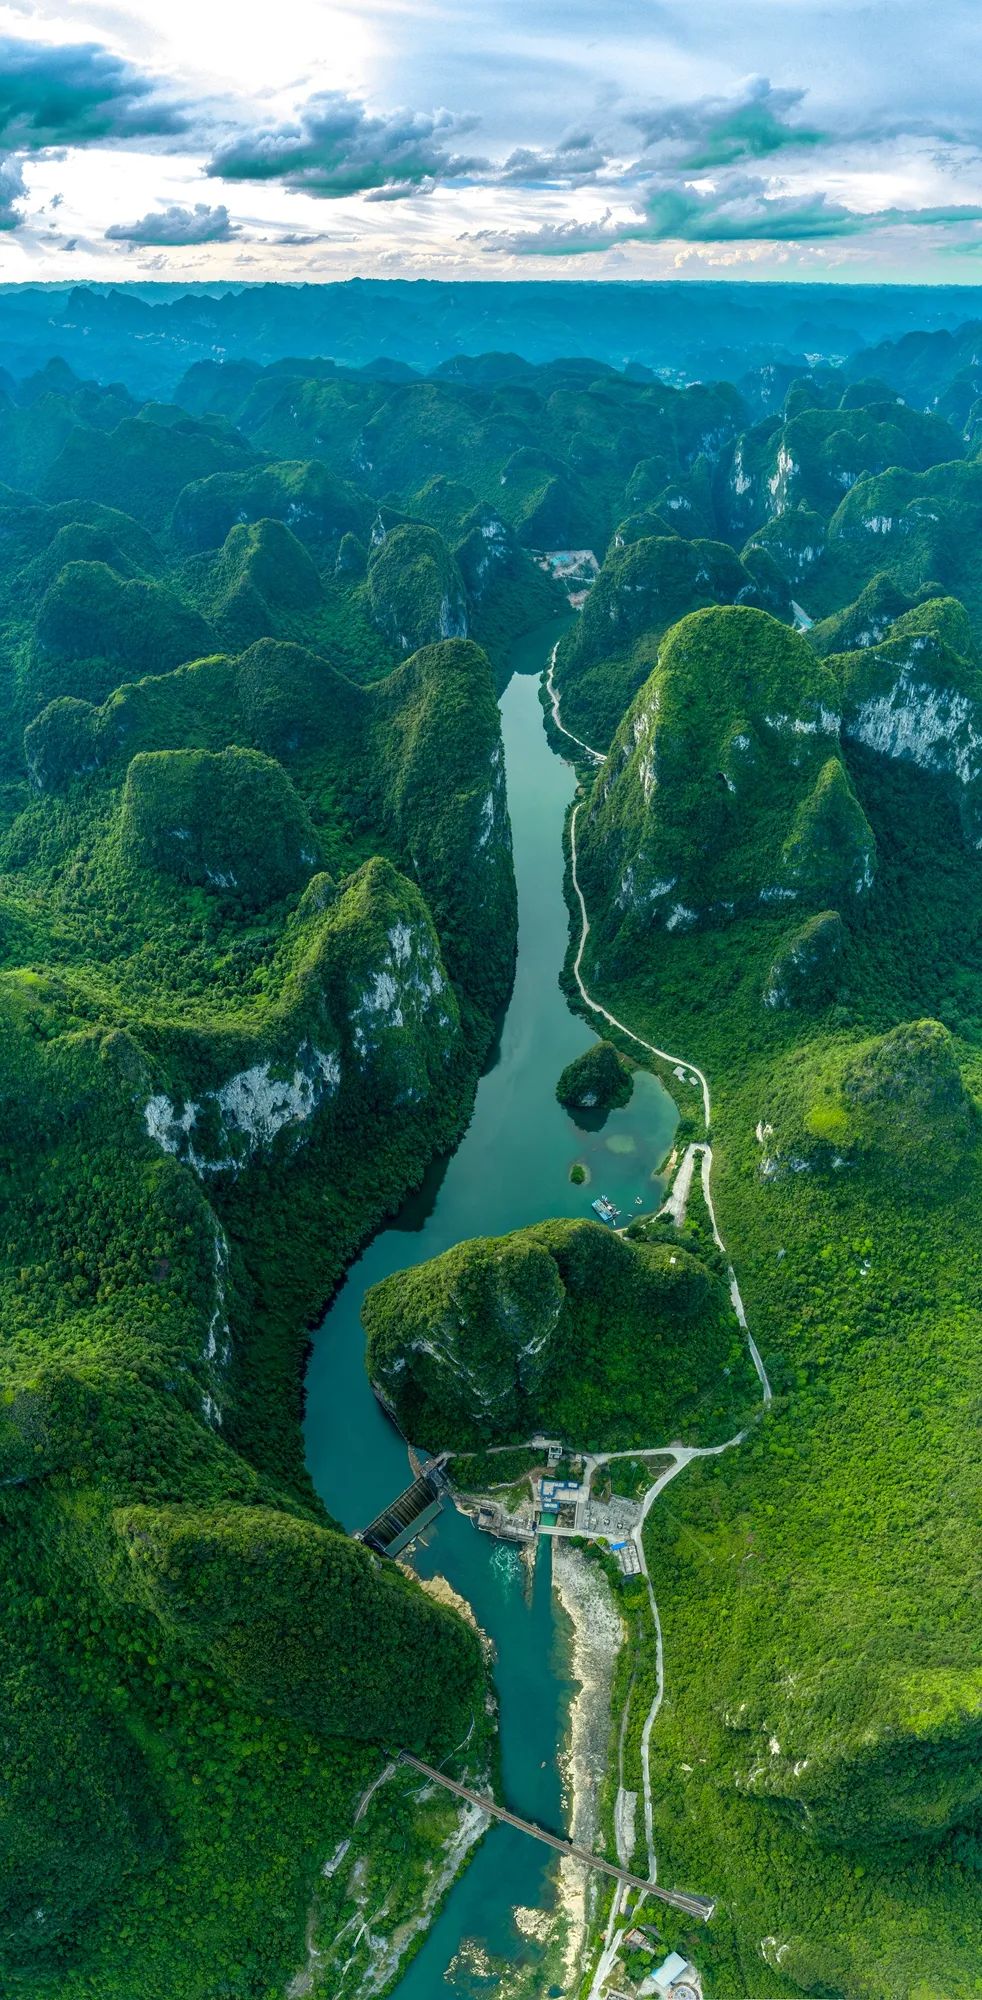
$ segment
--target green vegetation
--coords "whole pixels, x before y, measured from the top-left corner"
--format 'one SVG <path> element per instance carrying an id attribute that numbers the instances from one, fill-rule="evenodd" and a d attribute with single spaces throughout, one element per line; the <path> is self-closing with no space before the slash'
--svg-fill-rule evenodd
<path id="1" fill-rule="evenodd" d="M 629 1065 L 610 1042 L 599 1041 L 564 1068 L 557 1083 L 556 1092 L 558 1101 L 568 1108 L 605 1111 L 626 1106 L 633 1094 L 633 1076 Z"/>
<path id="2" fill-rule="evenodd" d="M 231 748 L 216 754 L 201 750 L 170 750 L 139 754 L 129 765 L 122 797 L 120 833 L 122 853 L 132 867 L 157 869 L 186 882 L 233 890 L 247 902 L 258 905 L 276 901 L 303 884 L 317 861 L 317 837 L 309 816 L 280 763 L 255 751 Z"/>
<path id="3" fill-rule="evenodd" d="M 842 685 L 844 734 L 878 751 L 947 775 L 967 841 L 976 846 L 982 832 L 982 678 L 971 623 L 962 604 L 949 596 L 934 596 L 900 613 L 877 643 L 868 642 L 829 659 Z"/>
<path id="4" fill-rule="evenodd" d="M 642 1444 L 681 1426 L 699 1425 L 723 1436 L 752 1393 L 723 1285 L 694 1256 L 666 1245 L 634 1247 L 597 1223 L 556 1221 L 498 1239 L 476 1239 L 382 1282 L 366 1295 L 364 1310 L 370 1372 L 407 1435 L 432 1448 L 473 1447 L 523 1438 L 545 1427 L 592 1449 Z"/>
<path id="5" fill-rule="evenodd" d="M 309 1486 L 297 1423 L 304 1334 L 364 1239 L 460 1131 L 512 972 L 516 915 L 495 686 L 513 637 L 562 601 L 532 552 L 593 549 L 601 574 L 556 663 L 565 721 L 611 754 L 580 815 L 580 872 L 593 925 L 584 976 L 618 1017 L 703 1065 L 713 1084 L 714 1200 L 775 1395 L 762 1414 L 697 1174 L 682 1231 L 656 1216 L 614 1233 L 568 1221 L 464 1245 L 375 1289 L 367 1306 L 373 1372 L 410 1435 L 453 1448 L 461 1488 L 515 1487 L 542 1456 L 519 1447 L 534 1430 L 632 1452 L 669 1435 L 740 1445 L 686 1466 L 649 1515 L 645 1540 L 664 1632 L 666 1692 L 651 1742 L 659 1874 L 719 1896 L 707 1930 L 663 1920 L 718 1998 L 836 1992 L 857 2000 L 970 2000 L 982 1956 L 976 1888 L 982 1751 L 972 1414 L 978 1382 L 982 946 L 979 418 L 971 338 L 926 343 L 876 358 L 877 381 L 787 367 L 683 389 L 596 363 L 460 356 L 428 378 L 314 362 L 202 364 L 187 375 L 184 409 L 76 378 L 63 363 L 0 389 L 0 1156 L 0 1523 L 3 1533 L 0 1987 L 27 2000 L 273 2000 L 302 1966 L 306 1935 L 325 1972 L 382 1984 L 437 1884 L 453 1810 L 389 1779 L 341 1853 L 385 1746 L 404 1741 L 488 1780 L 486 1676 L 474 1635 L 454 1611 L 339 1533 Z M 657 1684 L 657 1638 L 643 1584 L 617 1582 L 630 1637 L 618 1670 L 626 1786 L 640 1790 L 641 1735 Z M 587 1054 L 621 1092 L 626 1065 L 602 1043 Z M 612 1473 L 637 1494 L 651 1470 L 635 1458 Z M 818 623 L 792 632 L 792 596 Z"/>
<path id="6" fill-rule="evenodd" d="M 202 1512 L 183 1507 L 135 1508 L 118 1515 L 116 1525 L 128 1557 L 134 1589 L 168 1633 L 226 1682 L 238 1703 L 297 1723 L 312 1733 L 387 1742 L 394 1731 L 407 1750 L 437 1745 L 450 1749 L 466 1729 L 481 1662 L 478 1635 L 459 1618 L 415 1589 L 395 1565 L 379 1564 L 366 1549 L 316 1524 L 262 1506 Z M 441 1676 L 410 1675 L 406 1695 L 400 1693 L 406 1649 L 419 1645 L 441 1654 Z"/>
<path id="7" fill-rule="evenodd" d="M 235 468 L 255 460 L 255 453 L 242 437 L 217 420 L 195 420 L 178 410 L 171 411 L 172 421 L 156 421 L 159 414 L 151 404 L 137 415 L 124 417 L 113 431 L 78 426 L 70 430 L 59 453 L 39 483 L 40 497 L 50 502 L 96 501 L 130 515 L 152 532 L 164 526 L 181 491 L 190 480 L 236 478 Z"/>
<path id="8" fill-rule="evenodd" d="M 173 532 L 178 545 L 191 553 L 220 547 L 236 524 L 264 521 L 285 522 L 303 542 L 320 551 L 336 548 L 346 533 L 364 534 L 369 516 L 365 501 L 351 486 L 335 478 L 323 464 L 310 460 L 212 472 L 207 477 L 190 471 L 174 501 Z"/>
<path id="9" fill-rule="evenodd" d="M 974 1216 L 980 1196 L 976 1106 L 982 1086 L 978 854 L 961 839 L 949 779 L 858 744 L 847 748 L 852 784 L 876 838 L 877 874 L 867 895 L 802 923 L 786 910 L 737 914 L 729 925 L 660 935 L 656 952 L 638 929 L 613 969 L 600 920 L 588 983 L 621 1019 L 692 1054 L 713 1080 L 714 1200 L 776 1397 L 740 1449 L 686 1468 L 648 1517 L 646 1543 L 664 1634 L 667 1692 L 652 1739 L 656 1845 L 664 1878 L 712 1884 L 722 1901 L 710 1930 L 682 1939 L 724 2000 L 759 1989 L 762 1937 L 770 1992 L 826 1990 L 893 2000 L 919 1989 L 969 1996 L 980 1952 L 973 1875 L 980 1764 L 977 1615 L 972 1588 L 976 1476 L 964 1426 L 975 1379 L 981 1281 Z M 628 1744 L 646 1711 L 636 1689 L 630 1696 Z"/>
<path id="10" fill-rule="evenodd" d="M 439 532 L 418 524 L 407 523 L 388 532 L 371 557 L 368 568 L 368 600 L 374 622 L 406 653 L 439 639 L 466 637 L 467 631 L 466 606 L 462 578 Z"/>
<path id="11" fill-rule="evenodd" d="M 459 1616 L 338 1532 L 311 1491 L 297 1422 L 304 1335 L 361 1242 L 458 1134 L 512 973 L 516 904 L 493 676 L 477 644 L 444 639 L 403 661 L 371 624 L 364 575 L 335 569 L 341 530 L 369 535 L 374 504 L 320 465 L 266 466 L 223 419 L 120 408 L 120 395 L 69 381 L 51 389 L 64 420 L 18 410 L 17 455 L 33 492 L 3 495 L 0 592 L 5 700 L 0 728 L 0 1292 L 6 1369 L 0 1423 L 5 1616 L 0 1662 L 7 1781 L 0 1821 L 0 1986 L 64 2000 L 206 2000 L 279 1994 L 302 1961 L 307 1914 L 333 1907 L 321 1864 L 351 1829 L 356 1801 L 393 1742 L 443 1757 L 469 1738 L 466 1768 L 487 1781 L 486 1671 L 475 1635 Z M 429 1879 L 422 1844 L 448 1811 L 419 1816 L 402 1784 L 360 1848 L 368 1879 L 383 1879 L 394 1825 L 407 1885 Z"/>
<path id="12" fill-rule="evenodd" d="M 906 468 L 915 473 L 958 457 L 962 445 L 951 427 L 937 416 L 913 409 L 897 399 L 851 405 L 847 391 L 833 408 L 823 408 L 808 382 L 801 381 L 790 388 L 783 416 L 767 419 L 735 442 L 725 497 L 726 530 L 734 534 L 756 528 L 767 514 L 785 515 L 801 505 L 826 518 L 838 506 L 843 490 L 891 468 Z"/>
<path id="13" fill-rule="evenodd" d="M 141 579 L 124 580 L 104 562 L 70 560 L 63 566 L 41 602 L 36 622 L 34 651 L 25 676 L 24 701 L 28 714 L 34 714 L 58 694 L 85 694 L 100 700 L 116 686 L 124 668 L 166 670 L 211 649 L 208 625 L 160 583 Z"/>
<path id="14" fill-rule="evenodd" d="M 839 975 L 838 964 L 845 942 L 845 930 L 838 911 L 823 911 L 811 918 L 789 939 L 782 940 L 781 950 L 768 970 L 763 993 L 764 1005 L 771 1007 L 825 1008 L 836 995 Z"/>
<path id="15" fill-rule="evenodd" d="M 609 760 L 596 778 L 580 840 L 584 886 L 613 963 L 632 963 L 655 927 L 668 934 L 704 923 L 723 924 L 752 909 L 856 901 L 867 893 L 873 877 L 874 840 L 838 747 L 838 696 L 835 678 L 802 638 L 762 612 L 729 606 L 695 613 L 673 628 L 661 647 L 657 666 L 622 723 Z"/>
<path id="16" fill-rule="evenodd" d="M 718 542 L 687 541 L 678 536 L 633 540 L 610 551 L 584 608 L 582 617 L 561 648 L 556 677 L 568 726 L 599 747 L 609 742 L 625 709 L 655 667 L 660 641 L 667 629 L 687 613 L 707 604 L 765 603 L 750 573 L 731 550 Z"/>

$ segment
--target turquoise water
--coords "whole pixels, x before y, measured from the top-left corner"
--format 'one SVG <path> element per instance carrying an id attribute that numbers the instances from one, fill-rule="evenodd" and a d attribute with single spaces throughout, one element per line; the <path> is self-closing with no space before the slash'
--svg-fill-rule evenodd
<path id="1" fill-rule="evenodd" d="M 569 936 L 563 889 L 562 827 L 575 787 L 574 772 L 548 748 L 537 685 L 559 625 L 525 637 L 513 654 L 513 677 L 500 702 L 519 901 L 518 956 L 513 994 L 478 1091 L 472 1121 L 455 1153 L 436 1162 L 422 1186 L 352 1267 L 314 1341 L 306 1382 L 305 1432 L 308 1466 L 328 1509 L 352 1531 L 363 1526 L 409 1481 L 406 1447 L 377 1404 L 366 1375 L 360 1305 L 369 1285 L 474 1235 L 502 1233 L 551 1216 L 591 1216 L 590 1199 L 604 1192 L 629 1216 L 638 1193 L 648 1207 L 676 1122 L 675 1104 L 656 1080 L 639 1072 L 631 1105 L 602 1119 L 573 1120 L 553 1095 L 560 1069 L 596 1039 L 588 1027 L 570 1013 L 558 983 Z M 539 1546 L 532 1585 L 516 1551 L 480 1535 L 465 1518 L 445 1509 L 415 1560 L 421 1575 L 443 1574 L 466 1599 L 495 1644 L 504 1796 L 516 1812 L 563 1832 L 557 1753 L 563 1738 L 570 1694 L 562 1636 L 551 1592 L 549 1545 Z M 522 1936 L 512 1920 L 515 1906 L 548 1907 L 552 1898 L 548 1851 L 512 1829 L 497 1826 L 482 1844 L 396 1990 L 400 2000 L 465 2000 L 477 1990 L 472 1974 L 444 1976 L 465 1938 L 514 1963 L 533 1961 L 537 1947 Z M 568 1179 L 574 1160 L 587 1164 L 591 1182 L 577 1188 Z"/>

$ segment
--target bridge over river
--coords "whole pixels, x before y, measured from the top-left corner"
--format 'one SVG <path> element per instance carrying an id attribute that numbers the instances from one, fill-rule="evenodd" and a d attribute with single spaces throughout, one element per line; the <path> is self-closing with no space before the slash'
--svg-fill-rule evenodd
<path id="1" fill-rule="evenodd" d="M 709 1922 L 716 1906 L 713 1899 L 684 1892 L 666 1889 L 634 1875 L 622 1868 L 512 1813 L 492 1800 L 459 1783 L 407 1752 L 399 1752 L 398 1760 L 462 1799 L 480 1808 L 484 1813 L 521 1831 L 592 1869 L 614 1878 L 625 1885 L 640 1890 L 698 1919 Z"/>

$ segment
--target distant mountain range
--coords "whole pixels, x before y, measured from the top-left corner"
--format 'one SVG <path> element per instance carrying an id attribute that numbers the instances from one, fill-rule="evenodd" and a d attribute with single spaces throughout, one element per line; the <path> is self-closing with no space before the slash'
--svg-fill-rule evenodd
<path id="1" fill-rule="evenodd" d="M 317 285 L 251 284 L 232 289 L 162 284 L 103 286 L 13 286 L 0 290 L 0 366 L 21 375 L 57 353 L 87 375 L 119 380 L 142 395 L 168 393 L 195 358 L 244 358 L 267 364 L 288 356 L 323 356 L 346 367 L 375 367 L 384 360 L 425 373 L 454 364 L 457 357 L 506 352 L 533 364 L 583 354 L 619 369 L 634 363 L 672 378 L 734 378 L 769 361 L 842 360 L 866 347 L 916 334 L 932 347 L 932 377 L 944 370 L 954 330 L 982 319 L 982 288 L 750 283 L 443 282 L 358 279 Z"/>

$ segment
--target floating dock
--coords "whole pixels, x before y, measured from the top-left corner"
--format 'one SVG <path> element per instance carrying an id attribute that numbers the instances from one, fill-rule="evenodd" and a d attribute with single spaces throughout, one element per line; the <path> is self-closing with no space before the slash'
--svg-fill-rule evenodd
<path id="1" fill-rule="evenodd" d="M 600 1195 L 590 1204 L 602 1222 L 612 1225 L 619 1219 L 620 1211 L 612 1201 L 606 1195 Z"/>

